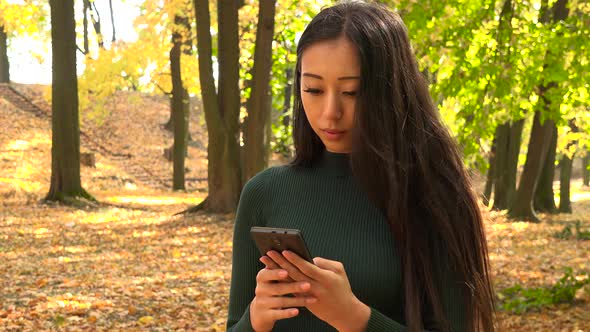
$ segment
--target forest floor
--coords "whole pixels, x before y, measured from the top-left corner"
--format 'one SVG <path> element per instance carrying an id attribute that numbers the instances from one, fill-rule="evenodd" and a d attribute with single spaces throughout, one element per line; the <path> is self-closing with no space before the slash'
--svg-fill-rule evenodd
<path id="1" fill-rule="evenodd" d="M 0 112 L 3 122 L 0 132 L 0 290 L 0 331 L 68 330 L 161 331 L 223 331 L 226 317 L 231 266 L 231 240 L 234 215 L 197 214 L 189 216 L 171 216 L 176 212 L 200 202 L 206 195 L 206 152 L 201 146 L 206 137 L 203 120 L 197 115 L 191 123 L 193 138 L 199 143 L 190 148 L 187 163 L 190 179 L 187 192 L 173 192 L 165 187 L 139 181 L 127 166 L 133 163 L 142 165 L 169 183 L 173 166 L 162 156 L 162 150 L 172 144 L 172 135 L 160 127 L 168 118 L 168 102 L 164 99 L 121 93 L 106 107 L 112 111 L 101 125 L 83 123 L 82 129 L 112 150 L 133 155 L 128 161 L 113 162 L 108 155 L 96 154 L 96 168 L 82 167 L 83 186 L 101 202 L 110 204 L 98 208 L 80 209 L 39 203 L 49 188 L 51 134 L 49 121 L 19 110 L 0 99 Z M 543 222 L 538 224 L 508 220 L 502 212 L 484 211 L 495 288 L 498 293 L 510 286 L 537 287 L 554 285 L 563 275 L 566 267 L 572 267 L 574 276 L 581 281 L 583 273 L 590 273 L 590 242 L 568 238 L 556 238 L 554 234 L 579 221 L 582 229 L 590 230 L 590 188 L 581 186 L 581 180 L 572 181 L 573 214 L 541 215 Z M 547 331 L 590 332 L 590 284 L 576 292 L 574 303 L 549 305 L 520 314 L 504 311 L 497 312 L 502 331 Z M 29 91 L 33 99 L 38 87 Z"/>

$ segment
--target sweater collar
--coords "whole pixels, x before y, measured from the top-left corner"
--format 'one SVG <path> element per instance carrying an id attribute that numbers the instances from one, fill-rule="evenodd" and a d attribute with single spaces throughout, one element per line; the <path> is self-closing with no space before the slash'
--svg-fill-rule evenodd
<path id="1" fill-rule="evenodd" d="M 340 176 L 344 176 L 351 175 L 350 162 L 350 153 L 341 153 L 331 152 L 327 150 L 324 150 L 318 161 L 318 167 L 324 172 L 331 175 Z"/>

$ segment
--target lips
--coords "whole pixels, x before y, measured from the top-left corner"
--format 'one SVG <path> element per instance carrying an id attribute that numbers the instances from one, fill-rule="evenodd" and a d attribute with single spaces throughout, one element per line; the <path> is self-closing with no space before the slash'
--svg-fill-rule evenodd
<path id="1" fill-rule="evenodd" d="M 345 131 L 338 130 L 326 129 L 321 129 L 325 132 L 329 134 L 334 134 L 332 135 L 341 134 L 345 132 Z"/>

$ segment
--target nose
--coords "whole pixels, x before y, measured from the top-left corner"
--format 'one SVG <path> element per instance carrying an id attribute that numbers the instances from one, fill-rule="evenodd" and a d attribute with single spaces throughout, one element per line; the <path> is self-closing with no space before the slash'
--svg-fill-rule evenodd
<path id="1" fill-rule="evenodd" d="M 341 101 L 337 93 L 329 93 L 326 100 L 324 107 L 323 116 L 331 120 L 335 120 L 339 119 L 342 115 L 342 106 Z"/>

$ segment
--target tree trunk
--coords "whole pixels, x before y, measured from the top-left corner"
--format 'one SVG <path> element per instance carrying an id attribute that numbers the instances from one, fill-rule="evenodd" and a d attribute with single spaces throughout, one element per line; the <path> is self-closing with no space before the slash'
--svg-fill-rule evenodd
<path id="1" fill-rule="evenodd" d="M 502 210 L 507 208 L 506 191 L 507 191 L 505 186 L 506 182 L 505 179 L 507 171 L 506 167 L 507 165 L 508 150 L 510 134 L 510 124 L 507 122 L 497 126 L 495 137 L 496 144 L 495 153 L 495 166 L 493 184 L 494 182 L 494 199 L 493 208 L 497 210 Z"/>
<path id="2" fill-rule="evenodd" d="M 551 140 L 547 153 L 543 167 L 534 196 L 534 210 L 542 212 L 555 213 L 557 208 L 555 204 L 553 186 L 555 171 L 555 163 L 557 144 L 557 126 L 553 125 Z"/>
<path id="3" fill-rule="evenodd" d="M 104 40 L 102 35 L 101 28 L 100 15 L 94 2 L 90 2 L 90 0 L 83 0 L 84 2 L 84 6 L 87 6 L 90 10 L 90 15 L 93 26 L 97 37 L 99 48 L 104 49 Z"/>
<path id="4" fill-rule="evenodd" d="M 112 28 L 112 37 L 111 41 L 113 44 L 116 40 L 116 32 L 114 18 L 114 14 L 113 9 L 112 0 L 109 0 L 110 15 Z"/>
<path id="5" fill-rule="evenodd" d="M 550 145 L 555 123 L 552 119 L 546 119 L 542 125 L 540 122 L 541 112 L 536 110 L 525 165 L 520 181 L 518 190 L 516 193 L 514 204 L 509 211 L 509 216 L 513 218 L 519 218 L 532 221 L 540 222 L 533 209 L 533 198 L 541 171 Z M 550 102 L 546 95 L 556 84 L 552 81 L 544 85 L 539 86 L 539 96 L 543 101 L 543 105 L 545 114 L 550 114 L 552 109 L 557 107 Z M 553 5 L 552 10 L 554 23 L 566 19 L 568 14 L 567 3 L 568 0 L 557 0 Z M 541 5 L 541 23 L 548 23 L 549 19 L 548 2 L 544 0 Z M 546 61 L 550 58 L 546 56 Z M 544 66 L 548 65 L 546 62 Z"/>
<path id="6" fill-rule="evenodd" d="M 83 1 L 83 52 L 85 55 L 89 53 L 89 43 L 88 24 L 88 18 L 89 2 L 87 1 Z"/>
<path id="7" fill-rule="evenodd" d="M 534 116 L 533 123 L 529 144 L 526 162 L 520 180 L 518 189 L 516 193 L 514 202 L 509 211 L 509 216 L 513 218 L 518 218 L 538 222 L 539 220 L 534 212 L 532 201 L 544 160 L 548 150 L 554 124 L 554 120 L 546 119 L 542 125 L 540 122 L 540 111 L 536 111 Z"/>
<path id="8" fill-rule="evenodd" d="M 176 15 L 174 21 L 177 27 L 172 37 L 173 46 L 170 52 L 170 59 L 172 83 L 172 104 L 173 108 L 172 113 L 174 128 L 173 161 L 173 190 L 185 190 L 185 158 L 187 149 L 188 129 L 189 103 L 189 98 L 187 90 L 183 84 L 181 73 L 181 50 L 183 42 L 183 38 L 182 33 L 178 30 L 180 26 L 186 27 L 187 18 Z"/>
<path id="9" fill-rule="evenodd" d="M 588 186 L 590 186 L 590 171 L 588 168 L 590 165 L 590 151 L 586 151 L 586 155 L 581 159 L 582 167 L 583 181 L 583 185 Z"/>
<path id="10" fill-rule="evenodd" d="M 482 198 L 483 203 L 486 207 L 490 205 L 489 204 L 492 192 L 495 173 L 495 138 L 494 140 L 491 152 L 489 156 L 489 167 L 487 172 L 486 181 Z"/>
<path id="11" fill-rule="evenodd" d="M 294 68 L 287 68 L 285 72 L 286 76 L 286 80 L 287 82 L 284 89 L 284 100 L 282 113 L 283 115 L 283 123 L 282 121 L 283 126 L 288 127 L 290 124 L 290 118 L 289 113 L 291 109 L 292 99 L 292 93 L 293 85 L 292 81 Z"/>
<path id="12" fill-rule="evenodd" d="M 573 160 L 575 159 L 575 152 L 569 158 L 569 152 L 572 146 L 577 145 L 577 141 L 572 141 L 567 144 L 565 153 L 564 153 L 560 163 L 560 197 L 559 212 L 564 213 L 570 213 L 572 212 L 570 196 L 570 183 L 573 164 Z M 578 132 L 579 130 L 574 120 L 570 120 L 569 123 L 572 132 Z"/>
<path id="13" fill-rule="evenodd" d="M 272 44 L 274 31 L 275 9 L 276 0 L 260 0 L 253 69 L 253 83 L 248 105 L 248 112 L 243 131 L 245 160 L 243 173 L 245 182 L 268 166 L 269 147 L 268 142 L 269 142 L 268 131 L 270 124 L 269 118 L 270 114 L 270 95 L 269 90 L 270 76 L 272 61 Z"/>
<path id="14" fill-rule="evenodd" d="M 573 155 L 571 159 L 565 153 L 561 159 L 560 166 L 560 194 L 559 213 L 571 213 L 572 211 L 570 197 L 570 182 L 572 170 L 573 160 Z"/>
<path id="15" fill-rule="evenodd" d="M 218 212 L 225 213 L 235 211 L 242 186 L 241 175 L 239 141 L 239 107 L 240 103 L 239 84 L 239 77 L 238 18 L 238 3 L 234 1 L 218 1 L 219 34 L 218 41 L 219 76 L 219 94 L 216 93 L 213 73 L 212 54 L 212 40 L 210 30 L 210 15 L 207 0 L 194 0 L 197 31 L 197 43 L 199 67 L 199 76 L 208 134 L 208 174 L 209 194 L 204 203 L 198 206 L 212 212 Z"/>
<path id="16" fill-rule="evenodd" d="M 501 210 L 508 209 L 512 203 L 516 188 L 516 178 L 518 162 L 518 158 L 520 150 L 522 131 L 524 123 L 524 119 L 520 119 L 511 124 L 507 123 L 499 126 L 496 134 L 500 136 L 496 139 L 503 145 L 500 150 L 496 146 L 496 155 L 501 154 L 495 161 L 494 200 L 494 209 Z"/>
<path id="17" fill-rule="evenodd" d="M 7 52 L 7 34 L 4 27 L 0 25 L 0 83 L 10 83 L 9 64 Z"/>
<path id="18" fill-rule="evenodd" d="M 80 175 L 80 152 L 78 106 L 76 66 L 76 42 L 74 12 L 74 5 L 73 0 L 50 0 L 51 15 L 52 57 L 52 168 L 50 188 L 45 199 L 51 201 L 60 201 L 73 204 L 77 197 L 82 197 L 94 200 L 81 186 Z"/>

